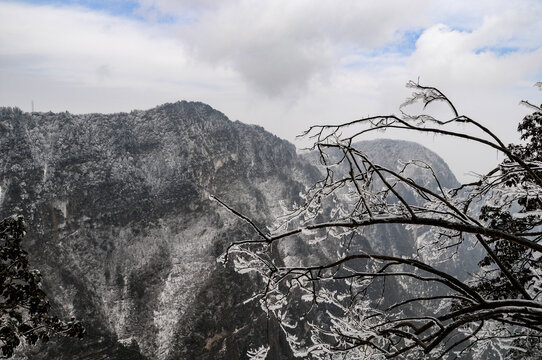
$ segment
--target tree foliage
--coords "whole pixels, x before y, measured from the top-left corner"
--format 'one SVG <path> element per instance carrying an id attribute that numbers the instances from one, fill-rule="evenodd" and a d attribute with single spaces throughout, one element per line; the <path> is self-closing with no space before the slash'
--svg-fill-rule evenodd
<path id="1" fill-rule="evenodd" d="M 281 223 L 270 232 L 216 198 L 224 206 L 253 227 L 256 236 L 252 239 L 232 244 L 224 256 L 226 261 L 233 259 L 239 272 L 256 271 L 263 281 L 261 293 L 255 295 L 264 309 L 278 318 L 292 348 L 297 354 L 319 358 L 446 358 L 496 355 L 525 356 L 520 344 L 528 344 L 531 352 L 541 345 L 542 323 L 542 108 L 524 101 L 536 112 L 525 117 L 518 127 L 523 143 L 506 146 L 494 133 L 479 122 L 459 113 L 454 105 L 439 89 L 410 82 L 406 85 L 414 90 L 412 95 L 401 107 L 401 115 L 372 116 L 337 125 L 312 126 L 304 135 L 312 138 L 323 168 L 324 178 L 309 188 L 302 204 L 283 218 Z M 473 181 L 453 188 L 446 188 L 431 164 L 415 160 L 405 161 L 396 168 L 381 166 L 355 145 L 367 133 L 389 129 L 439 135 L 470 141 L 498 150 L 505 157 L 501 164 Z M 379 249 L 377 244 L 356 245 L 382 227 L 412 230 L 417 236 L 412 253 L 393 253 L 392 249 Z M 337 256 L 299 259 L 294 263 L 280 256 L 281 243 L 301 238 L 308 244 L 333 243 Z M 481 253 L 476 271 L 465 273 L 453 266 L 462 258 L 474 257 L 474 253 Z M 448 105 L 451 115 L 444 119 L 425 113 L 427 106 L 438 102 Z M 410 176 L 414 168 L 432 180 L 425 183 Z M 424 113 L 408 114 L 404 109 L 415 104 L 421 104 Z M 300 329 L 300 323 L 310 333 L 310 337 Z"/>
<path id="2" fill-rule="evenodd" d="M 23 217 L 15 215 L 0 221 L 0 344 L 3 357 L 10 358 L 13 354 L 15 349 L 20 345 L 23 340 L 30 345 L 36 344 L 38 341 L 45 342 L 49 341 L 50 336 L 54 334 L 60 334 L 73 337 L 82 337 L 85 331 L 81 324 L 73 318 L 67 322 L 62 321 L 57 317 L 51 314 L 51 306 L 45 293 L 41 288 L 41 275 L 39 271 L 30 269 L 27 252 L 21 246 L 22 240 L 26 232 L 25 225 Z"/>

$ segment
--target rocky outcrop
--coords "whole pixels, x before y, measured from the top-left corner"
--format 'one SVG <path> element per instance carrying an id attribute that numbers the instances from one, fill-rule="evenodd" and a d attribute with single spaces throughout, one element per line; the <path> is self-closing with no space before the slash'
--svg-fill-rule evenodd
<path id="1" fill-rule="evenodd" d="M 270 344 L 268 359 L 286 359 L 292 357 L 274 319 L 266 317 L 256 303 L 243 303 L 255 289 L 255 281 L 217 263 L 216 259 L 230 242 L 255 236 L 249 228 L 208 198 L 212 193 L 262 224 L 269 224 L 280 211 L 280 202 L 293 203 L 308 185 L 320 177 L 319 171 L 307 160 L 297 156 L 294 146 L 259 127 L 231 121 L 221 113 L 204 104 L 184 101 L 160 106 L 150 110 L 116 114 L 24 113 L 17 109 L 0 108 L 0 219 L 17 212 L 25 215 L 29 230 L 25 242 L 32 262 L 44 275 L 45 289 L 64 316 L 75 316 L 84 322 L 88 335 L 83 341 L 59 338 L 46 346 L 25 349 L 18 356 L 35 359 L 244 359 L 249 348 Z M 438 163 L 444 175 L 453 178 L 446 166 L 425 149 L 411 143 L 386 142 L 366 145 L 384 159 L 394 153 L 393 160 L 416 151 Z M 299 259 L 307 250 L 295 246 L 281 250 Z M 394 243 L 408 248 L 416 239 L 412 234 L 406 241 Z M 392 228 L 392 234 L 382 234 L 389 239 L 396 239 L 398 235 Z M 382 247 L 392 242 L 380 242 Z"/>
<path id="2" fill-rule="evenodd" d="M 44 274 L 46 289 L 66 315 L 74 315 L 85 322 L 89 334 L 83 343 L 63 338 L 57 347 L 46 347 L 32 354 L 32 358 L 72 358 L 74 353 L 89 354 L 89 358 L 132 358 L 143 357 L 155 359 L 184 358 L 242 358 L 249 347 L 270 337 L 275 345 L 274 358 L 282 358 L 278 344 L 282 341 L 276 329 L 255 306 L 241 307 L 243 297 L 250 293 L 251 283 L 215 262 L 227 242 L 251 235 L 238 221 L 209 199 L 211 192 L 258 220 L 268 220 L 277 210 L 279 199 L 294 200 L 304 188 L 302 184 L 316 174 L 313 168 L 298 160 L 294 146 L 256 127 L 230 121 L 221 113 L 202 103 L 177 102 L 145 111 L 108 115 L 94 114 L 82 115 L 43 113 L 24 113 L 17 109 L 2 108 L 0 120 L 0 217 L 17 211 L 26 217 L 30 229 L 26 242 L 32 261 Z"/>

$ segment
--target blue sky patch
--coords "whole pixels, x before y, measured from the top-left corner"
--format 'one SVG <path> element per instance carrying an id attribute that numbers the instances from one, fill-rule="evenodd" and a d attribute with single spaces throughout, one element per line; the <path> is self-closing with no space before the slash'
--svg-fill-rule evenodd
<path id="1" fill-rule="evenodd" d="M 375 60 L 382 63 L 381 65 L 393 63 L 395 64 L 400 63 L 406 58 L 410 56 L 416 49 L 416 43 L 419 38 L 425 29 L 419 29 L 403 31 L 398 34 L 395 41 L 393 41 L 383 46 L 374 48 L 364 48 L 352 49 L 348 52 L 359 56 L 357 60 L 348 62 L 343 64 L 343 68 L 356 68 L 365 67 L 369 65 L 375 66 Z"/>
<path id="2" fill-rule="evenodd" d="M 45 5 L 75 7 L 80 7 L 95 11 L 103 12 L 113 16 L 118 16 L 140 21 L 150 21 L 168 24 L 179 22 L 188 23 L 193 22 L 193 19 L 181 19 L 169 14 L 164 14 L 157 10 L 151 9 L 151 13 L 155 16 L 147 17 L 137 11 L 140 6 L 138 2 L 134 0 L 119 0 L 115 1 L 107 0 L 20 0 L 14 2 L 19 2 L 36 5 Z"/>
<path id="3" fill-rule="evenodd" d="M 425 29 L 408 30 L 402 33 L 399 40 L 394 44 L 392 44 L 396 51 L 403 55 L 411 55 L 416 49 L 416 43 L 419 38 L 422 34 Z"/>
<path id="4" fill-rule="evenodd" d="M 501 46 L 503 47 L 495 46 L 489 46 L 487 47 L 483 47 L 475 50 L 475 53 L 478 54 L 489 52 L 493 53 L 499 56 L 501 56 L 513 53 L 519 52 L 521 50 L 517 47 L 511 47 Z"/>
<path id="5" fill-rule="evenodd" d="M 381 47 L 374 48 L 369 51 L 371 56 L 381 56 L 387 54 L 391 54 L 403 56 L 410 56 L 416 49 L 416 43 L 419 38 L 422 34 L 425 29 L 420 28 L 418 29 L 412 29 L 398 32 L 395 40 Z"/>
<path id="6" fill-rule="evenodd" d="M 19 0 L 18 2 L 37 5 L 69 6 L 78 6 L 97 11 L 102 11 L 111 14 L 111 15 L 131 17 L 139 5 L 136 1 L 130 0 L 111 1 L 105 0 Z"/>

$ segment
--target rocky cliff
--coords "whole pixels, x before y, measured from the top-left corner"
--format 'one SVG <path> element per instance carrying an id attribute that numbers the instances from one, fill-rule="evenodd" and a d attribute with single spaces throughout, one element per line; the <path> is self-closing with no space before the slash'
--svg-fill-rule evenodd
<path id="1" fill-rule="evenodd" d="M 292 357 L 274 320 L 266 317 L 255 303 L 242 304 L 255 288 L 253 280 L 217 263 L 216 259 L 230 242 L 254 236 L 248 227 L 208 198 L 210 194 L 216 195 L 262 224 L 269 224 L 279 212 L 280 202 L 293 203 L 305 187 L 321 175 L 310 161 L 297 156 L 294 146 L 257 127 L 231 121 L 221 113 L 202 103 L 178 102 L 149 110 L 107 115 L 98 114 L 76 115 L 68 113 L 24 113 L 17 109 L 0 108 L 0 218 L 21 212 L 27 220 L 29 232 L 25 241 L 32 263 L 44 273 L 45 289 L 57 306 L 55 311 L 84 320 L 89 335 L 83 341 L 59 338 L 51 344 L 21 351 L 20 358 L 45 359 L 243 359 L 249 348 L 268 343 L 271 347 L 267 359 L 280 359 Z M 391 147 L 378 156 L 391 157 L 392 148 L 407 156 L 412 143 L 390 142 L 368 146 L 376 151 L 383 146 Z M 446 166 L 441 165 L 444 175 L 455 181 Z M 416 146 L 417 151 L 433 157 L 426 149 Z"/>
<path id="2" fill-rule="evenodd" d="M 293 146 L 258 127 L 232 122 L 219 112 L 202 103 L 179 102 L 144 111 L 110 115 L 91 114 L 78 116 L 67 113 L 23 113 L 17 109 L 2 109 L 0 123 L 0 216 L 4 217 L 14 212 L 22 213 L 26 217 L 30 230 L 26 242 L 32 261 L 45 275 L 46 289 L 65 314 L 84 319 L 89 335 L 83 343 L 63 338 L 60 346 L 44 347 L 31 358 L 72 358 L 74 353 L 91 358 L 241 358 L 251 344 L 270 340 L 275 343 L 276 359 L 288 355 L 278 353 L 280 338 L 272 323 L 254 307 L 242 307 L 243 296 L 250 292 L 250 282 L 217 264 L 216 259 L 229 241 L 250 235 L 236 230 L 234 218 L 208 199 L 211 192 L 258 220 L 268 219 L 276 210 L 278 199 L 294 199 L 314 172 L 311 167 L 299 161 Z"/>

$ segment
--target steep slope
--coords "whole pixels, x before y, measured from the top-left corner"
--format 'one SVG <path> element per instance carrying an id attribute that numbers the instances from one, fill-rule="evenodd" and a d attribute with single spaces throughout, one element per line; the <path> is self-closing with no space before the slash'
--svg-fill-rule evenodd
<path id="1" fill-rule="evenodd" d="M 257 127 L 229 121 L 223 114 L 201 103 L 177 102 L 146 111 L 108 115 L 93 114 L 76 116 L 68 113 L 23 113 L 16 109 L 2 109 L 0 123 L 0 217 L 19 212 L 26 216 L 30 229 L 27 244 L 33 262 L 45 275 L 47 289 L 64 311 L 85 321 L 90 334 L 83 344 L 62 339 L 63 347 L 42 349 L 39 358 L 71 358 L 70 353 L 88 353 L 88 358 L 137 358 L 136 353 L 152 359 L 184 358 L 242 357 L 254 337 L 277 337 L 272 341 L 277 344 L 281 341 L 276 333 L 268 329 L 267 319 L 257 314 L 258 308 L 239 308 L 244 295 L 250 293 L 251 283 L 216 264 L 216 259 L 227 242 L 247 235 L 235 230 L 235 220 L 207 197 L 212 192 L 258 220 L 269 219 L 281 199 L 294 199 L 315 171 L 298 160 L 293 146 Z M 283 357 L 275 346 L 275 358 Z"/>
<path id="2" fill-rule="evenodd" d="M 433 152 L 419 144 L 413 142 L 387 139 L 378 139 L 359 142 L 356 146 L 361 149 L 376 163 L 393 169 L 402 168 L 406 162 L 414 160 L 423 164 L 430 165 L 441 186 L 448 189 L 455 188 L 460 185 L 444 160 Z M 481 246 L 471 248 L 465 247 L 460 248 L 456 257 L 451 261 L 436 265 L 439 268 L 461 278 L 470 272 L 478 271 L 478 262 L 486 254 Z M 401 242 L 383 242 L 374 240 L 373 243 L 382 243 L 381 250 L 388 249 L 393 249 L 396 255 L 409 255 L 413 245 L 419 247 L 418 243 L 427 229 L 423 227 L 407 231 L 403 226 L 399 232 L 393 230 L 395 227 L 380 227 L 373 237 L 376 239 L 381 238 L 381 234 L 386 231 L 394 231 L 394 235 L 390 234 L 389 239 L 396 239 L 402 236 L 410 237 L 413 242 L 407 242 L 406 246 L 401 246 Z M 405 177 L 415 179 L 417 183 L 438 192 L 438 185 L 432 174 L 422 167 L 408 166 L 404 174 Z M 413 194 L 409 197 L 406 191 L 405 198 L 411 203 L 421 203 L 426 202 Z M 425 259 L 429 264 L 434 261 Z M 419 253 L 419 255 L 423 257 L 423 253 Z"/>
<path id="3" fill-rule="evenodd" d="M 0 218 L 19 212 L 26 217 L 30 230 L 26 240 L 32 263 L 42 271 L 47 290 L 65 316 L 74 315 L 85 322 L 89 334 L 84 341 L 60 338 L 50 345 L 25 350 L 19 356 L 35 359 L 185 359 L 245 358 L 247 349 L 264 344 L 272 345 L 267 359 L 284 359 L 292 357 L 275 321 L 266 317 L 256 303 L 242 304 L 258 283 L 216 263 L 216 259 L 230 242 L 255 236 L 248 227 L 208 198 L 214 194 L 263 225 L 270 224 L 280 212 L 279 202 L 293 203 L 306 186 L 320 177 L 319 170 L 308 161 L 297 156 L 294 146 L 257 127 L 230 121 L 221 113 L 202 103 L 178 102 L 149 110 L 107 115 L 98 114 L 76 115 L 65 113 L 24 113 L 17 109 L 0 108 Z M 443 161 L 424 148 L 412 142 L 380 141 L 360 143 L 381 164 L 415 158 L 432 163 L 453 186 L 455 179 Z M 382 228 L 369 234 L 361 246 L 391 248 L 399 254 L 411 251 L 417 235 L 397 228 Z M 335 252 L 333 247 L 307 247 L 305 243 L 293 241 L 280 248 L 284 256 L 298 259 L 307 256 L 318 259 Z M 411 174 L 417 179 L 423 174 Z"/>
<path id="4" fill-rule="evenodd" d="M 433 152 L 419 144 L 408 141 L 385 139 L 377 139 L 375 140 L 359 141 L 352 146 L 363 152 L 373 163 L 393 170 L 402 169 L 407 162 L 414 161 L 430 165 L 441 184 L 445 188 L 459 187 L 459 183 L 443 159 Z M 397 255 L 410 255 L 418 234 L 413 231 L 405 231 L 403 226 L 386 226 L 376 226 L 377 231 L 363 231 L 368 236 L 373 238 L 370 242 L 373 249 L 386 252 L 390 251 Z M 419 184 L 437 191 L 439 186 L 430 172 L 417 166 L 407 166 L 403 176 L 413 179 Z M 400 192 L 407 201 L 412 204 L 426 201 L 417 197 L 414 193 L 401 187 Z M 315 166 L 319 165 L 320 154 L 315 150 L 302 155 L 308 162 Z M 333 149 L 326 151 L 330 164 L 343 158 L 342 152 Z M 333 171 L 338 172 L 337 176 L 348 176 L 347 162 L 340 168 L 333 167 Z M 322 172 L 324 167 L 319 167 Z"/>
<path id="5" fill-rule="evenodd" d="M 407 166 L 404 171 L 403 176 L 414 179 L 418 184 L 438 192 L 438 185 L 434 176 L 438 178 L 441 187 L 451 189 L 460 185 L 444 160 L 438 155 L 421 145 L 410 141 L 383 139 L 377 139 L 356 142 L 353 146 L 364 153 L 374 163 L 395 170 L 404 168 L 406 163 L 413 161 L 419 164 L 426 164 L 431 166 L 434 175 L 422 166 Z M 399 256 L 410 256 L 428 229 L 425 227 L 409 228 L 399 225 L 380 225 L 363 231 L 365 239 L 362 243 L 363 252 L 369 249 L 376 252 L 392 254 Z M 479 246 L 472 248 L 462 247 L 453 261 L 441 263 L 437 267 L 463 278 L 469 272 L 478 271 L 478 262 L 485 254 L 484 250 Z M 399 185 L 398 189 L 406 201 L 412 204 L 422 205 L 425 201 L 411 191 Z M 319 153 L 312 151 L 301 156 L 316 167 L 319 163 Z M 330 161 L 339 160 L 342 155 L 337 151 L 329 151 Z M 349 171 L 345 169 L 334 169 L 334 171 Z M 422 253 L 418 253 L 420 257 L 424 258 Z"/>

